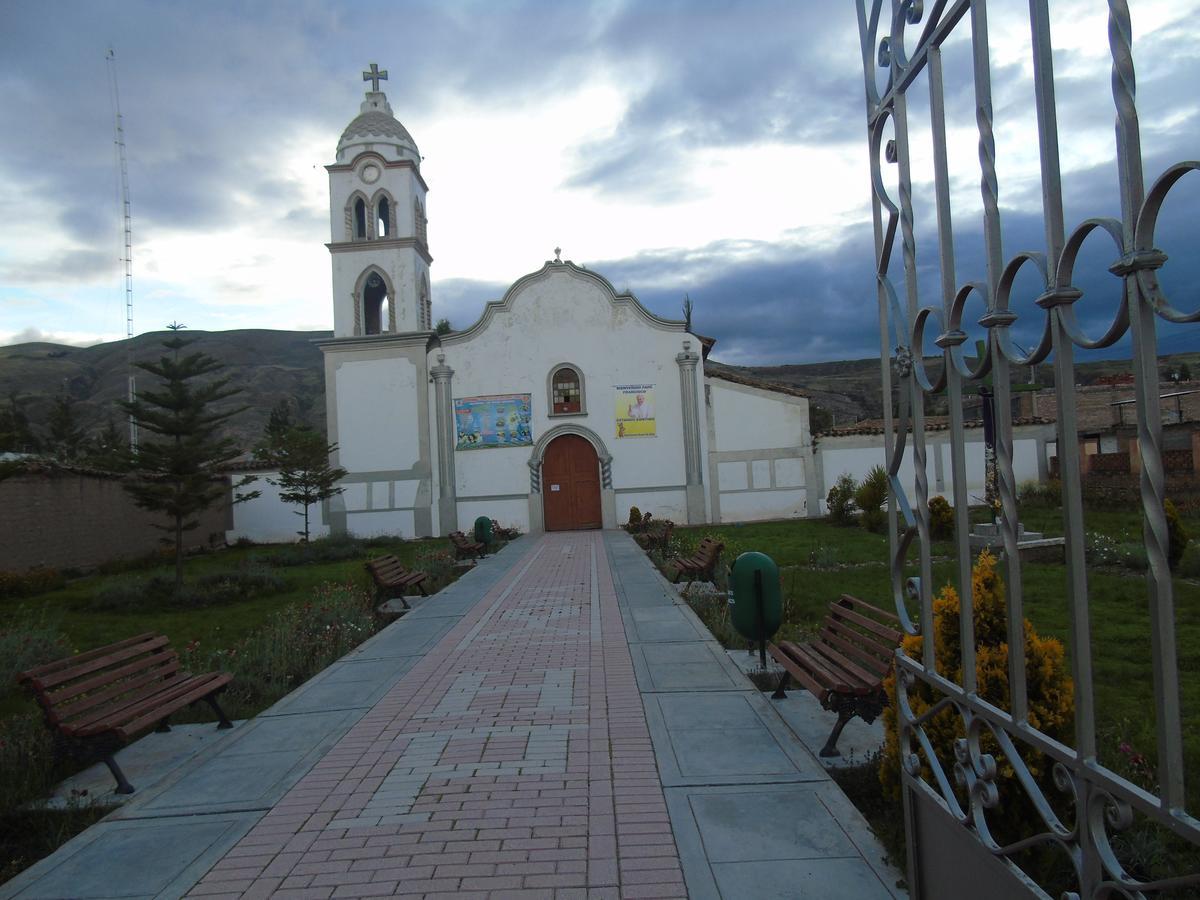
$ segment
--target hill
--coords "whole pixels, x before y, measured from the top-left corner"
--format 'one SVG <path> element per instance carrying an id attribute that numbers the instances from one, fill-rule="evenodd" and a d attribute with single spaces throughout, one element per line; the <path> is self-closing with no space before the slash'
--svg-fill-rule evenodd
<path id="1" fill-rule="evenodd" d="M 124 341 L 77 347 L 40 342 L 0 346 L 0 412 L 17 403 L 39 436 L 47 433 L 47 420 L 55 398 L 62 391 L 74 400 L 77 420 L 89 432 L 98 431 L 110 421 L 122 425 L 125 416 L 115 404 L 125 396 L 127 352 L 136 360 L 154 359 L 166 352 L 161 345 L 172 332 L 152 332 Z M 225 433 L 247 449 L 259 440 L 271 409 L 284 398 L 290 401 L 302 420 L 322 430 L 325 426 L 323 355 L 313 342 L 331 333 L 256 329 L 219 332 L 183 331 L 195 348 L 220 360 L 242 393 L 229 403 L 249 407 L 227 422 Z M 797 388 L 833 416 L 834 425 L 882 415 L 878 359 L 858 360 L 775 366 L 725 367 L 735 372 Z M 1078 381 L 1083 384 L 1130 371 L 1129 360 L 1098 360 L 1077 366 Z M 1200 353 L 1193 352 L 1161 357 L 1159 366 L 1187 364 L 1192 371 L 1200 374 Z M 1036 372 L 1038 383 L 1051 385 L 1052 367 L 1043 365 Z"/>
<path id="2" fill-rule="evenodd" d="M 46 343 L 27 343 L 0 347 L 0 405 L 7 409 L 16 402 L 38 435 L 45 435 L 52 403 L 61 391 L 74 401 L 77 421 L 88 432 L 98 431 L 111 421 L 122 425 L 125 415 L 115 403 L 126 396 L 127 353 L 136 361 L 154 360 L 169 352 L 161 346 L 173 333 L 164 331 L 142 334 L 129 341 L 111 342 L 83 348 Z M 188 331 L 181 334 L 193 342 L 191 349 L 212 355 L 227 367 L 221 374 L 231 376 L 233 384 L 244 390 L 227 404 L 248 406 L 244 412 L 228 420 L 224 433 L 246 448 L 259 440 L 271 409 L 282 399 L 290 399 L 305 422 L 324 430 L 325 421 L 323 356 L 313 342 L 332 333 L 256 329 L 219 332 Z M 139 380 L 151 378 L 142 372 Z"/>

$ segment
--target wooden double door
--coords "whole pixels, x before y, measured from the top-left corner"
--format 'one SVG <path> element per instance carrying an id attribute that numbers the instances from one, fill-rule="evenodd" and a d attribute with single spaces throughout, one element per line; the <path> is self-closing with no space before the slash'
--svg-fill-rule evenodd
<path id="1" fill-rule="evenodd" d="M 544 528 L 549 531 L 602 528 L 600 471 L 598 457 L 591 443 L 583 437 L 567 434 L 554 439 L 547 448 L 542 465 L 542 490 L 544 501 Z"/>

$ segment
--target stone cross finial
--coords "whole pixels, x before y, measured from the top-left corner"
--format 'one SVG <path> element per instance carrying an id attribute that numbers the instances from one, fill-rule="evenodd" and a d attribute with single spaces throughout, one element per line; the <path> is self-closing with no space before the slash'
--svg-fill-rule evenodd
<path id="1" fill-rule="evenodd" d="M 372 92 L 379 92 L 379 81 L 388 79 L 388 75 L 387 70 L 379 71 L 377 63 L 370 63 L 370 70 L 362 73 L 364 81 L 368 81 L 372 82 Z"/>
<path id="2" fill-rule="evenodd" d="M 557 246 L 554 250 L 555 256 L 555 263 L 561 262 L 561 248 Z"/>

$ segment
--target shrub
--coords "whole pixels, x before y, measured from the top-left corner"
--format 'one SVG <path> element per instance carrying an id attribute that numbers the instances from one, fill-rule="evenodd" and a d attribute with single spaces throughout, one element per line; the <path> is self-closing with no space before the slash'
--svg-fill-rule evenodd
<path id="1" fill-rule="evenodd" d="M 853 514 L 855 510 L 855 496 L 858 486 L 854 478 L 849 473 L 842 473 L 828 493 L 826 500 L 829 520 L 835 524 L 842 525 L 851 525 L 854 521 Z"/>
<path id="2" fill-rule="evenodd" d="M 1182 521 L 1177 508 L 1172 500 L 1168 499 L 1164 503 L 1164 510 L 1167 522 L 1168 532 L 1168 556 L 1169 568 L 1173 571 L 1177 569 L 1187 547 L 1190 537 Z"/>
<path id="3" fill-rule="evenodd" d="M 416 553 L 413 569 L 424 572 L 429 576 L 429 581 L 424 586 L 429 593 L 434 593 L 452 582 L 454 578 L 456 557 L 453 551 L 431 547 Z"/>
<path id="4" fill-rule="evenodd" d="M 394 542 L 393 538 L 363 540 L 347 535 L 337 535 L 280 547 L 263 557 L 261 561 L 269 565 L 283 567 L 303 566 L 320 562 L 338 562 L 366 557 L 365 548 L 384 546 Z"/>
<path id="5" fill-rule="evenodd" d="M 181 654 L 186 667 L 194 671 L 219 669 L 233 674 L 235 678 L 227 690 L 233 715 L 252 714 L 280 698 L 344 655 L 376 631 L 371 593 L 353 584 L 326 584 L 317 588 L 311 601 L 291 605 L 277 613 L 266 624 L 232 647 L 204 653 L 196 641 L 189 643 Z"/>
<path id="6" fill-rule="evenodd" d="M 979 697 L 1003 709 L 1010 709 L 1007 667 L 1007 630 L 1004 589 L 996 569 L 996 558 L 984 549 L 973 567 L 972 584 L 978 689 Z M 1054 738 L 1069 744 L 1073 725 L 1073 686 L 1066 670 L 1063 644 L 1056 639 L 1040 637 L 1029 622 L 1024 620 L 1029 725 Z M 985 728 L 982 733 L 982 752 L 994 755 L 998 766 L 997 784 L 1001 799 L 999 806 L 986 812 L 989 826 L 1000 841 L 1010 841 L 1024 835 L 1023 823 L 1036 820 L 1037 815 L 1018 782 L 1011 762 L 1005 758 L 995 738 Z M 959 600 L 956 590 L 948 584 L 935 599 L 933 635 L 938 672 L 955 683 L 962 684 L 962 665 L 959 638 Z M 900 796 L 900 750 L 895 696 L 896 680 L 894 672 L 885 681 L 885 689 L 893 700 L 883 713 L 886 733 L 879 777 L 885 793 L 896 801 Z M 946 708 L 925 722 L 924 730 L 948 776 L 952 778 L 955 741 L 966 736 L 962 718 L 953 708 Z M 1028 748 L 1022 758 L 1030 773 L 1048 795 L 1055 794 L 1049 757 Z M 908 697 L 913 713 L 919 717 L 941 698 L 927 685 L 920 681 Z M 903 650 L 912 658 L 920 658 L 922 637 L 904 637 Z M 923 774 L 931 779 L 927 760 L 923 761 Z"/>
<path id="7" fill-rule="evenodd" d="M 238 569 L 205 575 L 176 592 L 173 578 L 160 574 L 149 578 L 132 577 L 110 581 L 98 589 L 91 599 L 90 609 L 100 611 L 137 611 L 168 607 L 197 608 L 228 604 L 278 593 L 288 588 L 285 580 L 261 564 L 253 563 Z"/>
<path id="8" fill-rule="evenodd" d="M 62 587 L 66 582 L 65 578 L 58 570 L 51 568 L 37 567 L 24 572 L 0 571 L 0 597 L 24 597 L 45 593 Z"/>
<path id="9" fill-rule="evenodd" d="M 867 474 L 854 493 L 854 502 L 861 511 L 860 524 L 869 531 L 879 533 L 885 529 L 887 521 L 886 512 L 883 508 L 888 498 L 888 477 L 886 472 L 881 466 L 875 465 Z"/>
<path id="10" fill-rule="evenodd" d="M 53 620 L 47 618 L 44 613 L 18 609 L 0 628 L 0 682 L 7 687 L 12 686 L 18 674 L 36 666 L 69 655 L 71 650 L 66 638 Z"/>
<path id="11" fill-rule="evenodd" d="M 1175 574 L 1185 578 L 1195 579 L 1200 578 L 1200 549 L 1193 544 L 1190 544 L 1182 557 Z"/>
<path id="12" fill-rule="evenodd" d="M 1053 479 L 1045 482 L 1028 481 L 1021 484 L 1018 489 L 1018 500 L 1022 505 L 1054 508 L 1061 508 L 1061 496 L 1062 492 L 1061 481 Z"/>
<path id="13" fill-rule="evenodd" d="M 954 518 L 953 509 L 945 498 L 939 495 L 929 499 L 929 524 L 931 537 L 936 540 L 944 540 L 952 538 L 954 533 Z"/>
<path id="14" fill-rule="evenodd" d="M 835 546 L 827 544 L 814 544 L 809 552 L 808 563 L 810 567 L 818 569 L 832 569 L 837 567 L 839 563 L 839 549 Z"/>
<path id="15" fill-rule="evenodd" d="M 1086 532 L 1085 537 L 1085 559 L 1090 566 L 1114 566 L 1126 568 L 1136 571 L 1145 571 L 1148 567 L 1148 558 L 1144 547 L 1141 543 L 1128 541 L 1123 542 L 1111 536 L 1095 532 Z"/>
<path id="16" fill-rule="evenodd" d="M 631 506 L 628 519 L 627 528 L 632 531 L 640 527 L 642 519 L 640 509 L 636 506 Z"/>

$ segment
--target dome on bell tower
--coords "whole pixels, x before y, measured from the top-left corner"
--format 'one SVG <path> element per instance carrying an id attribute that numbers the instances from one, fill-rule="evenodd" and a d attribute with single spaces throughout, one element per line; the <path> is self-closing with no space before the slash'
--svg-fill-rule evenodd
<path id="1" fill-rule="evenodd" d="M 350 162 L 359 152 L 368 149 L 378 152 L 390 160 L 408 159 L 419 166 L 420 156 L 414 140 L 405 127 L 395 117 L 385 94 L 379 88 L 379 81 L 387 78 L 386 70 L 381 72 L 372 63 L 372 72 L 364 72 L 364 80 L 372 81 L 372 90 L 366 92 L 359 115 L 352 120 L 343 132 L 337 145 L 337 162 L 342 163 Z"/>

